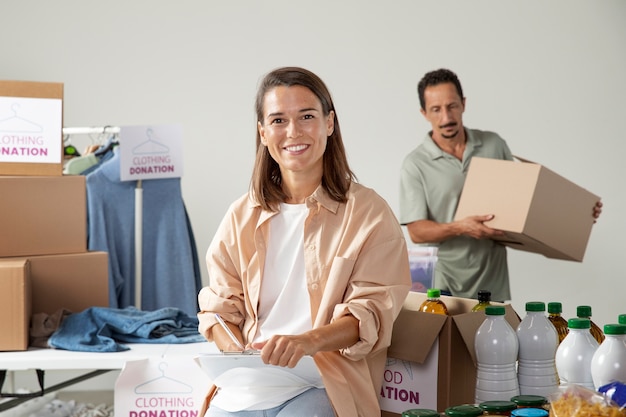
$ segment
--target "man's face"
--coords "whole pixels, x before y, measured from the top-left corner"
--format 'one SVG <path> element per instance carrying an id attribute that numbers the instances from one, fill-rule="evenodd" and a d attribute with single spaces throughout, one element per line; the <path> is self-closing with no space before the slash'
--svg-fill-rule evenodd
<path id="1" fill-rule="evenodd" d="M 462 116 L 465 106 L 465 99 L 459 96 L 454 84 L 450 83 L 445 83 L 427 87 L 424 92 L 425 109 L 420 111 L 432 126 L 432 137 L 436 140 L 450 140 L 458 137 L 459 133 L 463 128 Z"/>

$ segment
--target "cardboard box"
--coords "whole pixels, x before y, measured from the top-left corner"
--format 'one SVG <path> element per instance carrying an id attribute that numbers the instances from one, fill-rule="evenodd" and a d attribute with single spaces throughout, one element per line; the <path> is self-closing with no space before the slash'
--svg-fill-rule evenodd
<path id="1" fill-rule="evenodd" d="M 63 163 L 63 141 L 62 137 L 63 115 L 63 83 L 32 82 L 26 81 L 0 81 L 0 175 L 11 175 L 58 176 L 62 175 Z"/>
<path id="2" fill-rule="evenodd" d="M 9 257 L 87 252 L 87 225 L 85 176 L 39 177 L 19 176 L 21 177 L 0 176 L 0 195 L 2 199 L 0 206 L 0 257 Z"/>
<path id="3" fill-rule="evenodd" d="M 449 309 L 449 316 L 419 312 L 419 307 L 426 298 L 426 293 L 410 292 L 394 325 L 391 345 L 388 351 L 388 358 L 380 400 L 383 416 L 399 416 L 403 410 L 418 408 L 434 409 L 443 412 L 447 407 L 464 404 L 472 404 L 474 400 L 477 370 L 474 342 L 476 332 L 485 319 L 485 312 L 471 312 L 471 308 L 476 304 L 478 300 L 444 296 L 440 297 Z M 505 304 L 506 319 L 515 330 L 521 319 L 509 304 Z"/>
<path id="4" fill-rule="evenodd" d="M 599 197 L 553 172 L 541 165 L 528 161 L 517 162 L 474 157 L 472 158 L 455 216 L 456 220 L 472 215 L 495 214 L 494 219 L 484 223 L 490 227 L 505 231 L 506 235 L 498 240 L 512 248 L 542 254 L 549 258 L 577 261 L 582 261 L 594 221 L 593 209 Z"/>
<path id="5" fill-rule="evenodd" d="M 13 261 L 0 262 L 0 318 L 0 351 L 8 351 L 27 350 L 29 341 L 29 329 L 31 313 L 31 291 L 29 265 L 28 260 L 11 260 Z"/>
<path id="6" fill-rule="evenodd" d="M 28 261 L 30 265 L 30 278 L 32 289 L 32 313 L 45 313 L 50 315 L 62 309 L 77 313 L 94 306 L 109 307 L 108 256 L 106 252 L 93 251 L 82 253 L 58 255 L 34 256 L 23 258 L 0 258 L 0 265 L 6 262 Z"/>

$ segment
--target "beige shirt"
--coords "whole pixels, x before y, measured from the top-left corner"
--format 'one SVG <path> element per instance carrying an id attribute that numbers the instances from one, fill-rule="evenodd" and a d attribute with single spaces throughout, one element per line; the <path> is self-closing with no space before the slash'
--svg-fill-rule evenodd
<path id="1" fill-rule="evenodd" d="M 360 340 L 354 345 L 340 351 L 317 353 L 314 358 L 335 411 L 341 417 L 380 416 L 378 397 L 394 320 L 398 315 L 411 284 L 406 242 L 397 219 L 386 202 L 372 190 L 353 182 L 346 203 L 335 202 L 320 186 L 306 201 L 310 211 L 305 223 L 304 242 L 306 276 L 311 305 L 313 329 L 346 315 L 352 315 L 359 320 Z M 207 252 L 207 262 L 210 284 L 199 293 L 199 331 L 212 341 L 211 328 L 217 323 L 213 313 L 219 312 L 225 320 L 239 325 L 246 343 L 256 335 L 258 322 L 257 312 L 260 285 L 264 266 L 269 219 L 274 213 L 263 210 L 246 195 L 232 203 Z"/>

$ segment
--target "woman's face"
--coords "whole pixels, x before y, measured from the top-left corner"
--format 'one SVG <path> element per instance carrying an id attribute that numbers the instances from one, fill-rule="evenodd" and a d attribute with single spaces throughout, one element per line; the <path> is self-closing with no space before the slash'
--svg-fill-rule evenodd
<path id="1" fill-rule="evenodd" d="M 267 147 L 270 154 L 280 167 L 283 177 L 287 174 L 301 174 L 317 176 L 321 179 L 323 171 L 323 155 L 325 151 L 328 136 L 333 133 L 334 125 L 334 115 L 332 110 L 328 116 L 324 115 L 321 103 L 315 94 L 307 88 L 302 86 L 279 86 L 268 91 L 265 95 L 263 102 L 263 120 L 257 124 L 262 144 Z"/>

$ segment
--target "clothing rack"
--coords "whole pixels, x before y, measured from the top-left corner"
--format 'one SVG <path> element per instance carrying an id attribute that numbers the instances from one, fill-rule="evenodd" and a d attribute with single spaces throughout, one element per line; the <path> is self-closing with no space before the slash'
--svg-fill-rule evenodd
<path id="1" fill-rule="evenodd" d="M 135 191 L 135 307 L 141 310 L 142 280 L 142 245 L 143 195 L 142 180 L 137 180 Z M 63 135 L 71 135 L 108 134 L 119 134 L 121 130 L 118 126 L 105 126 L 103 127 L 65 127 L 62 129 Z"/>
<path id="2" fill-rule="evenodd" d="M 116 134 L 120 133 L 120 127 L 112 126 L 105 126 L 103 127 L 65 127 L 62 129 L 63 135 L 94 134 L 103 134 L 107 133 Z"/>

